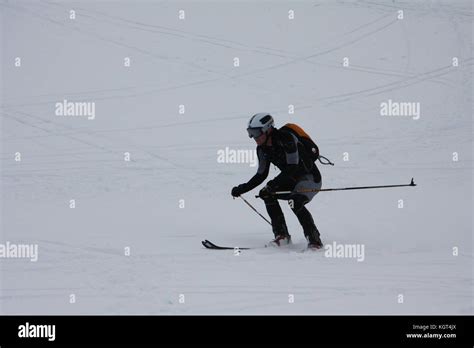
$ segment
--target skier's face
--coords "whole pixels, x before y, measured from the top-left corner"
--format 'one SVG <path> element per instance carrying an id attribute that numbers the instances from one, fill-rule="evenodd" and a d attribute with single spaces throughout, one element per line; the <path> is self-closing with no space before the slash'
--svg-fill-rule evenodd
<path id="1" fill-rule="evenodd" d="M 257 145 L 261 145 L 264 144 L 267 139 L 267 136 L 264 132 L 263 134 L 256 138 L 254 138 L 257 144 Z"/>

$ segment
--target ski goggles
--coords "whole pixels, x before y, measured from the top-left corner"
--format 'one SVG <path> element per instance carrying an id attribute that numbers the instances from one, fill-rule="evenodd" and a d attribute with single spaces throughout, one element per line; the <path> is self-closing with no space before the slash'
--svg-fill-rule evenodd
<path id="1" fill-rule="evenodd" d="M 256 138 L 260 137 L 263 133 L 262 128 L 247 128 L 248 133 L 250 138 Z"/>

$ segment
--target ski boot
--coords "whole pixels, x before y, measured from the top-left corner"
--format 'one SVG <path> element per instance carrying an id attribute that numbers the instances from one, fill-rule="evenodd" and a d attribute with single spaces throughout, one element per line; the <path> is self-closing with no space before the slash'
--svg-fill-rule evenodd
<path id="1" fill-rule="evenodd" d="M 308 242 L 308 249 L 314 250 L 318 250 L 323 248 L 323 244 L 320 238 L 320 234 L 319 231 L 314 224 L 315 223 L 311 223 L 304 226 L 304 235 Z"/>
<path id="2" fill-rule="evenodd" d="M 291 243 L 291 237 L 288 230 L 283 214 L 282 213 L 275 216 L 277 217 L 272 218 L 272 229 L 275 239 L 269 242 L 268 246 L 274 246 L 278 247 L 283 245 L 287 245 Z M 281 208 L 280 211 L 281 213 Z"/>
<path id="3" fill-rule="evenodd" d="M 276 239 L 274 239 L 268 243 L 269 246 L 278 247 L 291 244 L 291 236 L 288 234 L 284 235 L 279 235 L 274 238 Z"/>
<path id="4" fill-rule="evenodd" d="M 323 248 L 323 244 L 319 236 L 320 235 L 316 236 L 315 234 L 309 234 L 311 235 L 306 236 L 306 238 L 308 242 L 308 249 L 314 250 L 318 250 Z"/>

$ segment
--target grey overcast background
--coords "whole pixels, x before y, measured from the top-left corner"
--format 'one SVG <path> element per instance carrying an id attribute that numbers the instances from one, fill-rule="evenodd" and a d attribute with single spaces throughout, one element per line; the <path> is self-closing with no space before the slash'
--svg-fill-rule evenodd
<path id="1" fill-rule="evenodd" d="M 38 259 L 0 257 L 0 314 L 473 314 L 472 196 L 472 133 L 473 1 L 177 1 L 2 1 L 1 6 L 1 220 L 0 243 L 38 245 Z M 203 239 L 230 246 L 262 246 L 273 237 L 270 227 L 239 200 L 231 199 L 230 188 L 248 180 L 257 169 L 248 163 L 218 162 L 218 151 L 255 150 L 255 145 L 245 132 L 247 120 L 256 112 L 272 112 L 278 127 L 290 121 L 301 125 L 318 143 L 321 153 L 335 162 L 335 167 L 321 167 L 324 188 L 408 183 L 413 176 L 418 187 L 319 193 L 309 205 L 324 242 L 364 245 L 365 260 L 326 257 L 324 252 L 299 252 L 304 246 L 303 232 L 288 207 L 282 204 L 295 245 L 285 250 L 262 248 L 235 253 L 205 250 L 199 242 Z M 56 104 L 65 101 L 95 105 L 94 117 L 56 115 Z M 419 104 L 420 116 L 381 116 L 381 104 L 389 102 Z M 245 197 L 264 213 L 264 206 L 251 192 Z M 269 179 L 278 174 L 272 167 Z"/>

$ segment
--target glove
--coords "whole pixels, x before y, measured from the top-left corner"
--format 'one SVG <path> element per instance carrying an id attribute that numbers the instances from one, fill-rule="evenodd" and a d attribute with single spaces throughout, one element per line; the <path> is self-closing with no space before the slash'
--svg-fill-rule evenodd
<path id="1" fill-rule="evenodd" d="M 237 186 L 232 189 L 231 194 L 233 197 L 237 197 L 241 195 L 242 194 L 247 192 L 246 185 L 247 184 L 242 184 Z"/>
<path id="2" fill-rule="evenodd" d="M 271 180 L 267 182 L 266 186 L 269 192 L 273 192 L 276 191 L 277 187 L 277 184 L 273 181 L 275 180 Z"/>
<path id="3" fill-rule="evenodd" d="M 260 198 L 264 199 L 270 196 L 271 196 L 272 193 L 276 191 L 276 187 L 273 182 L 274 181 L 269 181 L 264 188 L 261 189 L 259 193 Z"/>
<path id="4" fill-rule="evenodd" d="M 267 187 L 269 186 L 266 186 L 260 190 L 259 193 L 259 197 L 263 199 L 265 199 L 269 197 L 270 195 L 271 197 L 271 192 L 269 188 Z"/>

